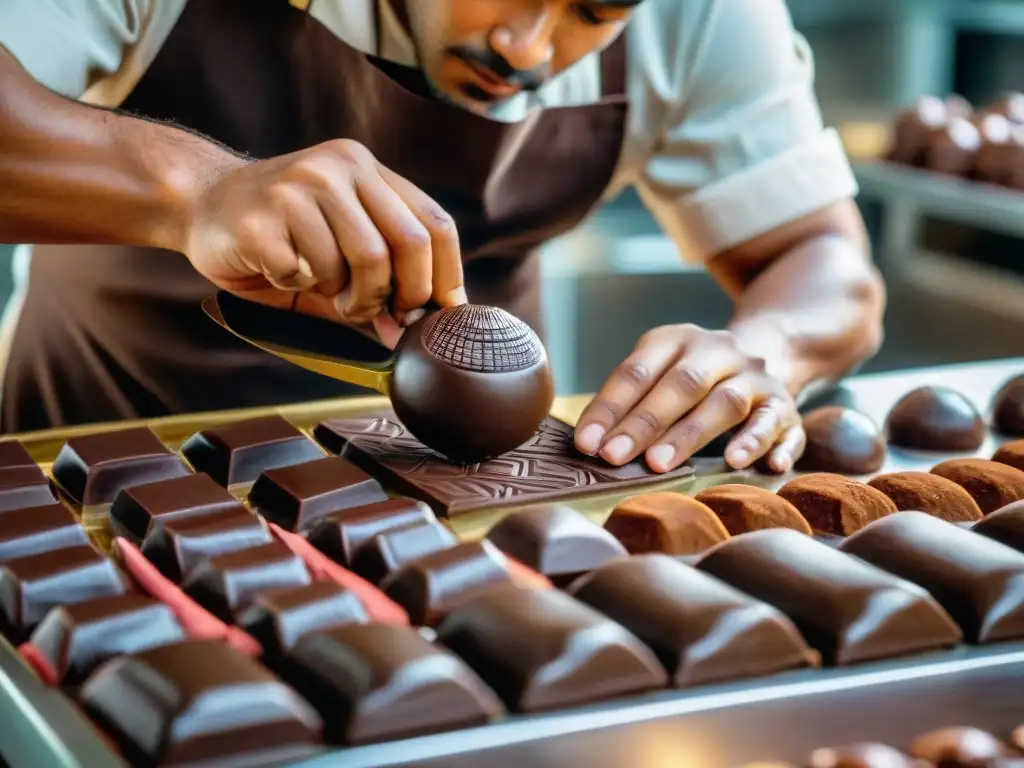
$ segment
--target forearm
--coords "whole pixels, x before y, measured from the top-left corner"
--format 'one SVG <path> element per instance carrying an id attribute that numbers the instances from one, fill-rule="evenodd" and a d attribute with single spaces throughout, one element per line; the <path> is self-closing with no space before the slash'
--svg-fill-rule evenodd
<path id="1" fill-rule="evenodd" d="M 174 127 L 80 104 L 52 93 L 35 82 L 6 51 L 0 48 L 0 195 L 0 242 L 133 244 L 181 250 L 190 208 L 203 189 L 222 173 L 245 162 L 235 154 L 202 137 Z"/>

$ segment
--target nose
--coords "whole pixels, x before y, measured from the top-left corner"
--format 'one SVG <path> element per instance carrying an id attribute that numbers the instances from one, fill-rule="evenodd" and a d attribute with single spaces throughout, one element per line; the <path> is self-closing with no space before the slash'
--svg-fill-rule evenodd
<path id="1" fill-rule="evenodd" d="M 522 72 L 540 69 L 551 62 L 553 55 L 552 38 L 556 21 L 555 16 L 548 8 L 522 17 L 514 22 L 497 27 L 492 33 L 490 43 L 493 50 L 500 55 L 515 69 Z"/>

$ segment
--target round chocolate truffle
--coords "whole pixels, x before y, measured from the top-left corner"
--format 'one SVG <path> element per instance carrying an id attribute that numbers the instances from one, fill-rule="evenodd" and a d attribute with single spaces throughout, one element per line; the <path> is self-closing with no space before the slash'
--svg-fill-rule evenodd
<path id="1" fill-rule="evenodd" d="M 792 503 L 809 523 L 814 532 L 844 536 L 850 535 L 872 522 L 897 511 L 895 505 L 886 495 L 872 487 L 837 474 L 825 473 L 814 473 L 795 478 L 779 489 L 778 495 Z"/>
<path id="2" fill-rule="evenodd" d="M 672 492 L 657 492 L 632 497 L 621 502 L 615 507 L 604 527 L 621 542 L 630 554 L 661 553 L 672 555 L 689 555 L 701 552 L 730 538 L 730 534 L 716 514 L 706 505 L 688 496 Z"/>
<path id="3" fill-rule="evenodd" d="M 949 388 L 928 386 L 913 390 L 898 401 L 890 412 L 887 421 L 887 431 L 890 444 L 901 447 L 939 452 L 972 451 L 979 449 L 987 434 L 986 424 L 974 406 L 963 394 Z"/>
<path id="4" fill-rule="evenodd" d="M 957 117 L 951 119 L 944 127 L 933 135 L 925 151 L 924 166 L 930 170 L 948 175 L 964 177 L 974 168 L 976 155 L 982 144 L 982 137 L 979 128 L 968 119 Z"/>
<path id="5" fill-rule="evenodd" d="M 824 406 L 811 411 L 803 417 L 803 424 L 806 435 L 806 447 L 803 455 L 796 465 L 798 470 L 806 472 L 823 472 L 858 475 L 870 474 L 879 470 L 884 463 L 886 455 L 886 445 L 878 427 L 869 417 L 853 409 L 837 406 Z"/>
<path id="6" fill-rule="evenodd" d="M 951 522 L 970 522 L 982 519 L 982 512 L 970 494 L 957 483 L 937 475 L 926 472 L 908 471 L 877 476 L 867 483 L 872 487 L 882 492 L 891 499 L 899 511 L 914 510 L 924 512 Z"/>
<path id="7" fill-rule="evenodd" d="M 863 743 L 831 748 L 824 748 L 813 751 L 809 759 L 809 768 L 924 768 L 921 763 L 886 745 L 871 743 Z"/>
<path id="8" fill-rule="evenodd" d="M 985 768 L 1001 758 L 1009 757 L 1012 753 L 1008 746 L 991 734 L 975 727 L 951 727 L 933 731 L 920 735 L 912 741 L 909 752 L 914 757 L 929 761 L 933 765 L 945 768 Z"/>
<path id="9" fill-rule="evenodd" d="M 996 114 L 988 114 L 975 119 L 981 138 L 981 145 L 974 157 L 973 178 L 993 184 L 1003 184 L 1008 175 L 1008 158 L 1017 134 L 1012 125 L 1004 116 Z"/>
<path id="10" fill-rule="evenodd" d="M 928 146 L 933 138 L 946 124 L 949 118 L 948 106 L 942 100 L 932 96 L 922 96 L 914 105 L 900 113 L 893 128 L 891 142 L 886 157 L 890 162 L 919 166 L 923 164 Z"/>
<path id="11" fill-rule="evenodd" d="M 1024 440 L 1018 440 L 1006 443 L 999 447 L 992 457 L 993 461 L 1013 467 L 1020 470 L 1024 471 Z"/>
<path id="12" fill-rule="evenodd" d="M 1013 123 L 1024 124 L 1024 93 L 1010 91 L 1002 94 L 998 99 L 977 110 L 979 115 L 997 114 L 1005 117 Z"/>
<path id="13" fill-rule="evenodd" d="M 996 430 L 1003 434 L 1013 436 L 1024 436 L 1024 374 L 1010 379 L 1003 384 L 993 398 L 992 411 L 993 424 Z"/>
<path id="14" fill-rule="evenodd" d="M 527 324 L 498 308 L 475 305 L 464 305 L 440 310 L 416 322 L 405 332 L 396 350 L 390 395 L 395 414 L 420 442 L 455 462 L 469 464 L 493 458 L 522 445 L 531 438 L 553 404 L 554 386 L 547 354 L 538 336 Z"/>
<path id="15" fill-rule="evenodd" d="M 789 528 L 810 535 L 812 531 L 807 521 L 794 506 L 783 498 L 765 488 L 740 484 L 724 484 L 706 489 L 695 496 L 696 500 L 703 503 L 715 512 L 732 536 L 755 530 L 770 528 Z"/>
<path id="16" fill-rule="evenodd" d="M 991 460 L 969 458 L 952 460 L 941 463 L 932 468 L 931 473 L 951 480 L 961 486 L 974 498 L 982 512 L 986 515 L 1013 502 L 1024 499 L 1024 471 Z"/>

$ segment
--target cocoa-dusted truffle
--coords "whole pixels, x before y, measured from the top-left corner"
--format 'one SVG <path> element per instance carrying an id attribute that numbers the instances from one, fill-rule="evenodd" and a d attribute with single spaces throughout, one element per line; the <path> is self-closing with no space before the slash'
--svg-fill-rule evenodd
<path id="1" fill-rule="evenodd" d="M 942 768 L 985 768 L 1001 758 L 1011 757 L 1012 753 L 1008 747 L 990 733 L 974 727 L 950 727 L 929 732 L 916 737 L 911 744 L 909 751 L 912 756 L 922 759 Z"/>
<path id="2" fill-rule="evenodd" d="M 982 459 L 956 459 L 943 462 L 932 468 L 932 473 L 950 480 L 960 485 L 975 499 L 983 514 L 987 514 L 1018 500 L 1024 499 L 1024 471 L 993 461 Z"/>
<path id="3" fill-rule="evenodd" d="M 672 492 L 658 492 L 631 497 L 618 504 L 605 524 L 605 528 L 621 542 L 630 554 L 639 554 L 657 552 L 674 555 L 695 554 L 729 538 L 730 534 L 715 512 L 703 503 L 685 495 Z"/>
<path id="4" fill-rule="evenodd" d="M 962 451 L 973 451 L 979 448 L 985 439 L 987 431 L 984 421 L 973 404 L 962 394 L 950 388 L 929 386 L 915 389 L 899 400 L 889 413 L 887 424 L 888 439 L 891 444 L 906 448 L 943 452 Z"/>
<path id="5" fill-rule="evenodd" d="M 897 511 L 896 505 L 881 491 L 837 474 L 825 473 L 815 473 L 792 479 L 778 491 L 778 495 L 792 503 L 809 523 L 814 531 L 838 535 L 849 535 L 875 520 Z"/>
<path id="6" fill-rule="evenodd" d="M 900 511 L 909 510 L 921 511 L 951 522 L 968 522 L 982 519 L 982 512 L 970 494 L 955 482 L 931 473 L 910 471 L 877 476 L 867 483 L 889 497 Z"/>
<path id="7" fill-rule="evenodd" d="M 1024 374 L 1010 379 L 1003 384 L 993 398 L 992 411 L 993 427 L 1002 434 L 1013 436 L 1024 436 Z"/>
<path id="8" fill-rule="evenodd" d="M 939 173 L 961 177 L 966 176 L 974 165 L 975 156 L 982 144 L 982 136 L 977 126 L 968 119 L 957 117 L 950 119 L 948 123 L 932 137 L 925 152 L 924 167 Z"/>
<path id="9" fill-rule="evenodd" d="M 890 746 L 873 743 L 862 743 L 837 747 L 817 749 L 809 757 L 809 768 L 930 768 L 930 766 L 922 766 L 920 762 L 912 759 Z"/>
<path id="10" fill-rule="evenodd" d="M 697 494 L 696 499 L 711 508 L 721 520 L 730 534 L 736 535 L 750 531 L 768 528 L 789 528 L 810 535 L 812 531 L 807 521 L 789 501 L 766 489 L 750 485 L 734 484 L 725 484 L 707 489 Z"/>
<path id="11" fill-rule="evenodd" d="M 892 139 L 886 157 L 891 162 L 907 165 L 923 165 L 927 148 L 934 136 L 946 125 L 950 117 L 948 105 L 934 96 L 923 96 L 912 106 L 902 111 L 895 122 Z"/>
<path id="12" fill-rule="evenodd" d="M 801 472 L 829 472 L 841 474 L 864 475 L 878 471 L 883 465 L 886 455 L 886 444 L 878 427 L 873 420 L 859 411 L 839 406 L 826 406 L 809 411 L 803 418 L 803 425 L 806 436 L 806 448 L 795 467 Z"/>
<path id="13" fill-rule="evenodd" d="M 996 451 L 992 457 L 993 461 L 1024 471 L 1024 440 L 1018 440 L 1004 444 Z"/>

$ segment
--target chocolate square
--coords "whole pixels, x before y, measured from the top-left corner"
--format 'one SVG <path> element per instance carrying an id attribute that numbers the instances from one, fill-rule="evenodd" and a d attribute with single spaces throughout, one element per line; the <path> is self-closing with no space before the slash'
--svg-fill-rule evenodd
<path id="1" fill-rule="evenodd" d="M 437 522 L 428 522 L 381 533 L 361 546 L 354 557 L 351 569 L 364 578 L 373 583 L 378 584 L 391 574 L 403 566 L 427 555 L 455 546 L 459 540 L 450 530 Z"/>
<path id="2" fill-rule="evenodd" d="M 356 553 L 361 546 L 378 535 L 392 530 L 437 521 L 434 513 L 424 502 L 407 498 L 397 498 L 330 514 L 320 519 L 308 534 L 308 541 L 321 552 L 342 565 L 350 568 Z"/>
<path id="3" fill-rule="evenodd" d="M 49 505 L 9 511 L 3 514 L 0 523 L 0 562 L 67 548 L 88 545 L 89 540 L 85 530 L 71 511 L 65 505 L 54 502 Z"/>
<path id="4" fill-rule="evenodd" d="M 0 512 L 31 507 L 48 505 L 56 501 L 50 482 L 41 468 L 37 465 L 23 445 L 15 440 L 0 441 Z"/>

